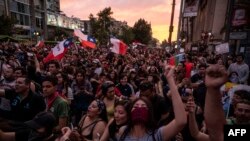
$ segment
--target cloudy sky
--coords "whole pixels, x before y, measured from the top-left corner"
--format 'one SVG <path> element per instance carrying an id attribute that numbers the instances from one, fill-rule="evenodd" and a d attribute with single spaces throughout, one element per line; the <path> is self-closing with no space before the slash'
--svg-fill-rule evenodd
<path id="1" fill-rule="evenodd" d="M 153 36 L 161 41 L 168 38 L 169 33 L 168 33 L 170 21 L 171 13 L 172 0 L 61 0 L 61 10 L 68 16 L 72 16 L 78 17 L 84 20 L 87 20 L 90 13 L 94 14 L 96 16 L 97 13 L 102 10 L 106 7 L 111 7 L 114 14 L 112 16 L 116 19 L 122 21 L 127 21 L 128 25 L 133 26 L 136 21 L 140 18 L 144 18 L 147 21 L 151 23 L 152 30 L 153 32 Z M 180 5 L 180 0 L 176 0 L 175 14 L 174 23 L 174 32 L 172 38 L 176 39 L 178 21 Z"/>

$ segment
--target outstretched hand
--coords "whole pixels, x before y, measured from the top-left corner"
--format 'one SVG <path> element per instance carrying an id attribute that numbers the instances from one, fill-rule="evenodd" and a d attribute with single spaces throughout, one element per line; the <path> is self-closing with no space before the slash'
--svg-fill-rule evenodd
<path id="1" fill-rule="evenodd" d="M 174 66 L 166 65 L 165 63 L 165 73 L 164 73 L 166 78 L 169 78 L 174 77 L 174 73 L 175 67 Z"/>
<path id="2" fill-rule="evenodd" d="M 227 83 L 228 75 L 228 74 L 224 66 L 218 65 L 213 65 L 209 66 L 206 70 L 205 83 L 208 88 L 220 88 L 226 81 Z"/>

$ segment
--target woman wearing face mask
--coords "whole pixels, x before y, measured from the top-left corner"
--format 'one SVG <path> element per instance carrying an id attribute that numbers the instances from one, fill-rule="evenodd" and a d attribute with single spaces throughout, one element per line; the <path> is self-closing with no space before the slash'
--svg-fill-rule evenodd
<path id="1" fill-rule="evenodd" d="M 133 140 L 142 141 L 165 141 L 169 140 L 180 132 L 184 127 L 187 121 L 184 106 L 181 99 L 174 81 L 174 68 L 167 65 L 165 75 L 168 81 L 168 82 L 170 89 L 173 106 L 175 117 L 169 124 L 163 126 L 158 129 L 155 128 L 155 125 L 153 119 L 153 113 L 151 104 L 146 100 L 142 98 L 139 98 L 135 100 L 132 104 L 132 108 L 130 108 L 131 116 L 130 115 L 131 120 L 128 124 L 121 137 L 120 136 L 120 141 L 129 141 Z"/>
<path id="2" fill-rule="evenodd" d="M 101 141 L 108 141 L 106 140 L 113 141 L 118 141 L 120 137 L 125 129 L 129 119 L 128 120 L 129 116 L 130 101 L 126 100 L 124 100 L 120 99 L 116 101 L 115 104 L 114 118 L 109 121 L 108 126 L 106 126 L 105 130 L 100 140 Z"/>

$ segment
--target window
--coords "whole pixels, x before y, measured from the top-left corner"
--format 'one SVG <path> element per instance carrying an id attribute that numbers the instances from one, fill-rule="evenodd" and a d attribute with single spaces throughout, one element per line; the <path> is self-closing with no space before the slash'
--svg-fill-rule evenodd
<path id="1" fill-rule="evenodd" d="M 18 12 L 26 13 L 25 12 L 25 5 L 21 3 L 18 2 L 17 4 Z"/>
<path id="2" fill-rule="evenodd" d="M 36 27 L 42 28 L 42 19 L 40 18 L 36 18 Z"/>
<path id="3" fill-rule="evenodd" d="M 30 25 L 29 18 L 29 16 L 25 15 L 24 17 L 25 17 L 24 21 L 25 19 L 25 25 L 28 26 Z"/>

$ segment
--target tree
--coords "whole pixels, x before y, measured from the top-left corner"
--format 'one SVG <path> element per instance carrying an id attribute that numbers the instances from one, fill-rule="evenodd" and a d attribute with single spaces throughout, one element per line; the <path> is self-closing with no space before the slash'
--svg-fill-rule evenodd
<path id="1" fill-rule="evenodd" d="M 134 25 L 133 28 L 133 32 L 135 36 L 135 40 L 136 40 L 144 44 L 148 44 L 151 41 L 152 37 L 152 33 L 151 24 L 147 22 L 147 21 L 143 19 L 139 19 Z"/>
<path id="2" fill-rule="evenodd" d="M 161 46 L 162 47 L 167 47 L 169 45 L 166 39 L 162 41 Z"/>
<path id="3" fill-rule="evenodd" d="M 90 25 L 92 30 L 91 33 L 97 40 L 99 44 L 104 45 L 106 45 L 109 41 L 110 32 L 109 31 L 110 26 L 112 26 L 112 18 L 111 16 L 113 13 L 110 7 L 108 7 L 101 11 L 97 14 L 98 18 L 95 18 L 91 13 L 89 17 L 90 21 Z"/>
<path id="4" fill-rule="evenodd" d="M 13 32 L 15 22 L 16 21 L 10 18 L 11 17 L 6 17 L 2 15 L 1 17 L 0 15 L 0 34 L 5 35 L 10 35 L 10 36 L 12 35 L 14 31 Z"/>
<path id="5" fill-rule="evenodd" d="M 157 47 L 157 45 L 159 42 L 159 40 L 155 38 L 152 38 L 149 43 L 152 47 Z"/>
<path id="6" fill-rule="evenodd" d="M 121 30 L 117 37 L 127 44 L 131 44 L 134 39 L 134 35 L 135 36 L 133 32 L 133 29 L 131 27 L 127 26 L 122 26 Z"/>

